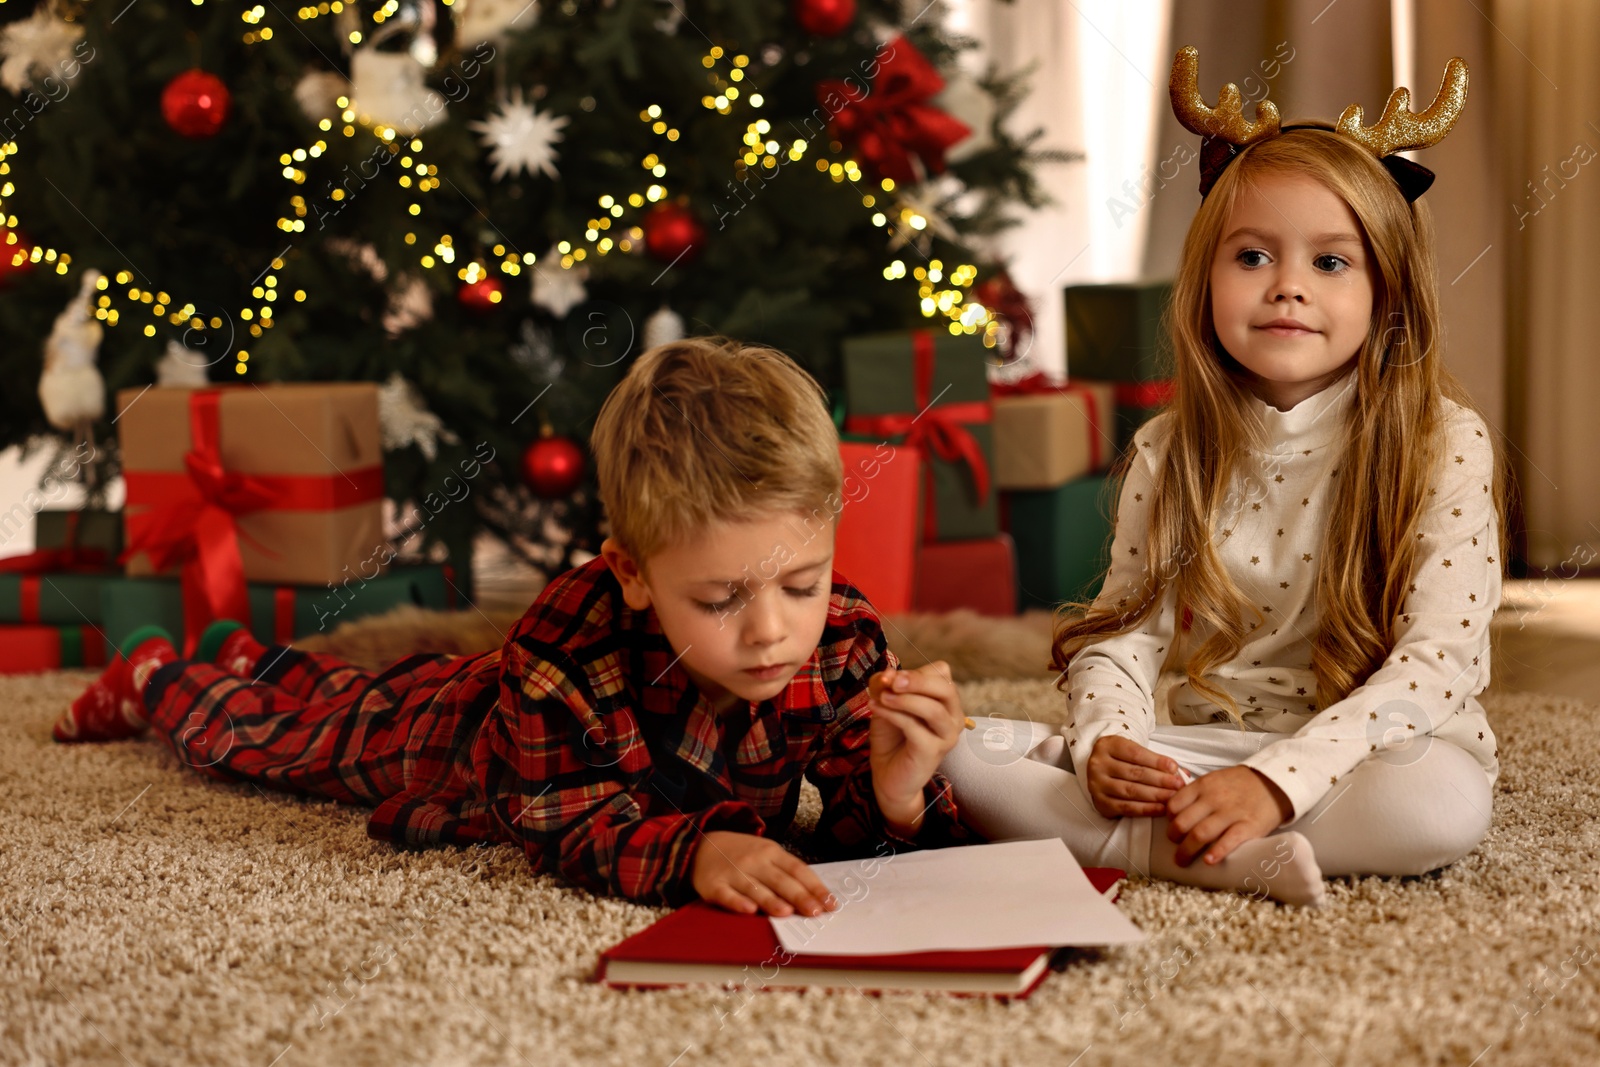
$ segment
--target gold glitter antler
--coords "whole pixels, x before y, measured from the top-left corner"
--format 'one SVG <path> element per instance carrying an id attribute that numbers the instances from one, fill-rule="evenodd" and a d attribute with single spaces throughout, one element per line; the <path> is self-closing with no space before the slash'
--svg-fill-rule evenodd
<path id="1" fill-rule="evenodd" d="M 1337 130 L 1369 148 L 1379 159 L 1399 151 L 1429 147 L 1441 141 L 1456 122 L 1464 105 L 1468 84 L 1467 64 L 1457 56 L 1449 61 L 1439 90 L 1432 104 L 1420 114 L 1411 112 L 1409 90 L 1403 86 L 1393 91 L 1378 122 L 1370 127 L 1362 127 L 1363 111 L 1360 105 L 1352 104 L 1343 111 L 1336 125 Z"/>
<path id="2" fill-rule="evenodd" d="M 1184 127 L 1197 135 L 1216 137 L 1241 147 L 1278 134 L 1280 126 L 1280 115 L 1274 103 L 1263 99 L 1257 106 L 1257 121 L 1251 122 L 1244 118 L 1241 92 L 1234 83 L 1225 84 L 1219 94 L 1217 107 L 1213 109 L 1206 104 L 1198 86 L 1198 50 L 1193 46 L 1184 46 L 1175 57 L 1169 84 L 1169 92 L 1175 115 Z"/>

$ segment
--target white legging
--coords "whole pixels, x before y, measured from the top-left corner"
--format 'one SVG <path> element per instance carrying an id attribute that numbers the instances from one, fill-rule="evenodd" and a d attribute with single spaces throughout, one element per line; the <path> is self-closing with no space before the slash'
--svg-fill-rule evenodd
<path id="1" fill-rule="evenodd" d="M 1432 737 L 1427 744 L 1401 758 L 1371 758 L 1354 768 L 1316 805 L 1283 828 L 1305 835 L 1324 875 L 1416 875 L 1456 861 L 1477 846 L 1490 826 L 1491 792 L 1486 774 L 1469 752 Z M 1056 726 L 1023 721 L 980 717 L 940 766 L 951 783 L 962 821 L 992 841 L 1060 837 L 1082 865 L 1116 867 L 1147 874 L 1152 819 L 1141 817 L 1105 818 L 1094 809 Z M 1224 725 L 1156 726 L 1147 748 L 1174 760 L 1193 777 L 1236 764 L 1267 745 L 1292 735 L 1243 731 Z"/>

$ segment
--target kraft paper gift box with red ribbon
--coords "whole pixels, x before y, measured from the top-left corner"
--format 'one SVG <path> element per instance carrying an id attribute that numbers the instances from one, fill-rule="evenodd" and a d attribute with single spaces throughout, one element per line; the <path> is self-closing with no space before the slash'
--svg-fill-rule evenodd
<path id="1" fill-rule="evenodd" d="M 182 573 L 186 650 L 191 650 L 203 627 L 215 618 L 250 619 L 245 580 L 274 584 L 338 584 L 386 546 L 382 525 L 383 472 L 376 385 L 369 383 L 302 383 L 220 387 L 127 389 L 118 394 L 120 444 L 127 492 L 124 508 L 128 576 Z"/>
<path id="2" fill-rule="evenodd" d="M 1014 383 L 993 385 L 995 482 L 1001 490 L 1053 488 L 1075 478 L 1106 468 L 1116 454 L 1114 393 L 1112 383 L 1053 380 L 1038 372 Z"/>
<path id="3" fill-rule="evenodd" d="M 853 337 L 843 343 L 843 363 L 847 412 L 844 431 L 852 437 L 885 441 L 921 455 L 925 476 L 921 540 L 961 540 L 991 536 L 999 531 L 997 497 L 992 484 L 992 406 L 987 378 L 987 351 L 977 336 L 953 336 L 945 330 L 922 329 Z"/>
<path id="4" fill-rule="evenodd" d="M 1015 614 L 1017 606 L 1016 557 L 1012 538 L 1003 533 L 990 538 L 952 542 L 926 543 L 920 547 L 914 608 L 923 612 L 945 612 L 967 608 L 982 615 L 1003 616 Z"/>
<path id="5" fill-rule="evenodd" d="M 295 586 L 252 583 L 247 586 L 248 617 L 244 620 L 258 640 L 266 644 L 283 644 L 315 634 L 330 632 L 339 624 L 363 617 L 382 614 L 404 604 L 443 610 L 455 606 L 453 589 L 444 568 L 437 565 L 397 565 L 380 575 L 369 565 L 370 579 L 356 577 L 332 586 Z M 167 578 L 119 578 L 108 581 L 103 590 L 104 631 L 108 652 L 113 654 L 124 638 L 143 625 L 159 625 L 175 635 L 186 632 L 185 595 L 178 580 Z"/>
<path id="6" fill-rule="evenodd" d="M 912 611 L 921 520 L 920 503 L 923 483 L 920 458 L 914 450 L 881 442 L 845 442 L 840 445 L 844 474 L 836 522 L 834 570 L 864 594 L 881 615 Z"/>
<path id="7" fill-rule="evenodd" d="M 1110 495 L 1114 488 L 1106 472 L 1079 478 L 1051 490 L 1007 492 L 1004 496 L 1006 524 L 1016 546 L 1019 597 L 1022 608 L 1051 607 L 1063 601 L 1091 598 L 1097 594 L 1109 563 L 1109 547 L 1115 501 Z"/>
<path id="8" fill-rule="evenodd" d="M 80 667 L 96 668 L 106 665 L 106 647 L 100 629 L 93 625 L 65 626 L 43 625 L 0 625 L 0 674 L 14 674 Z"/>

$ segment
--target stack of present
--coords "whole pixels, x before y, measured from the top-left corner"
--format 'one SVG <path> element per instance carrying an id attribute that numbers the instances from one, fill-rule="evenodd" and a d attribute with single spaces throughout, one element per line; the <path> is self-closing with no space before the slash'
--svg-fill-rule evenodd
<path id="1" fill-rule="evenodd" d="M 241 621 L 264 643 L 284 643 L 407 603 L 436 608 L 454 606 L 454 588 L 443 566 L 389 566 L 395 555 L 382 529 L 383 477 L 376 386 L 361 383 L 130 389 L 118 394 L 118 421 L 126 494 L 123 513 L 40 513 L 37 551 L 16 564 L 28 573 L 0 573 L 0 619 L 60 630 L 52 646 L 41 632 L 25 646 L 6 640 L 0 672 L 102 665 L 131 631 L 151 623 L 169 629 L 189 655 L 209 622 L 225 618 Z"/>
<path id="2" fill-rule="evenodd" d="M 977 337 L 932 330 L 912 330 L 847 339 L 843 351 L 845 413 L 843 430 L 844 489 L 837 513 L 835 568 L 865 593 L 881 613 L 970 609 L 993 616 L 1015 613 L 1015 552 L 1010 538 L 1000 531 L 998 499 L 994 484 L 994 414 L 987 377 L 988 351 Z"/>

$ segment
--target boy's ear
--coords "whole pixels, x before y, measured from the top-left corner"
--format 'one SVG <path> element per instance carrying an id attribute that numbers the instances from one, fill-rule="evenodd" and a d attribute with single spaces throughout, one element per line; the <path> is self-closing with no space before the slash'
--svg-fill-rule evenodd
<path id="1" fill-rule="evenodd" d="M 625 601 L 633 610 L 645 610 L 651 606 L 651 595 L 638 563 L 631 553 L 613 537 L 608 537 L 602 542 L 600 555 L 620 584 Z"/>

